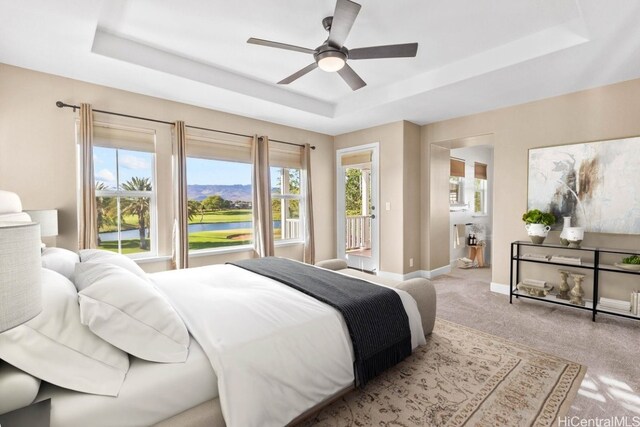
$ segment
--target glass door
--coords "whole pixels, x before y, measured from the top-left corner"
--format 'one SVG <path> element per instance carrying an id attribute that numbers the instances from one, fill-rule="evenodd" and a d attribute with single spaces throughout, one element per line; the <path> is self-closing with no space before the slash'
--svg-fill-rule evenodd
<path id="1" fill-rule="evenodd" d="M 378 244 L 377 198 L 377 146 L 363 146 L 338 151 L 338 201 L 338 256 L 347 260 L 349 267 L 375 272 L 378 268 Z"/>

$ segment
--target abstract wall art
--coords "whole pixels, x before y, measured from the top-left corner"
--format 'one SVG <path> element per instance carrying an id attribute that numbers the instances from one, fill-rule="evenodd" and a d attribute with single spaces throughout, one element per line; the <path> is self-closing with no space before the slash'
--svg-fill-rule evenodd
<path id="1" fill-rule="evenodd" d="M 572 216 L 572 226 L 583 226 L 587 232 L 630 234 L 640 234 L 640 137 L 531 149 L 529 151 L 528 192 L 528 209 L 538 209 L 552 212 L 558 218 L 554 229 L 562 228 L 562 216 Z"/>

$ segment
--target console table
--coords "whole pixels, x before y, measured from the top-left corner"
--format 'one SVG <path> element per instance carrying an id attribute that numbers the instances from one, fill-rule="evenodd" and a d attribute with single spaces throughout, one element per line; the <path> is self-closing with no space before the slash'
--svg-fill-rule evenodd
<path id="1" fill-rule="evenodd" d="M 601 262 L 603 255 L 614 254 L 620 257 L 632 255 L 640 255 L 640 252 L 632 250 L 597 248 L 588 247 L 570 248 L 566 246 L 551 244 L 537 244 L 527 241 L 516 241 L 511 243 L 510 268 L 510 303 L 514 302 L 512 297 L 533 299 L 549 303 L 563 305 L 592 312 L 592 320 L 596 321 L 596 315 L 600 313 L 640 320 L 640 314 L 636 315 L 626 311 L 605 307 L 601 307 L 598 303 L 600 280 L 600 272 L 607 272 L 633 275 L 637 277 L 638 289 L 640 289 L 640 271 L 625 270 L 614 265 L 605 264 Z M 520 282 L 520 266 L 521 262 L 544 264 L 552 266 L 558 266 L 593 271 L 593 301 L 586 300 L 584 306 L 573 304 L 566 300 L 557 299 L 555 295 L 550 294 L 546 296 L 533 296 L 517 289 L 516 285 Z M 580 264 L 564 263 L 547 260 L 523 257 L 523 250 L 528 247 L 542 248 L 547 255 L 558 255 L 558 250 L 574 252 L 576 256 L 581 253 L 587 255 L 590 260 Z"/>

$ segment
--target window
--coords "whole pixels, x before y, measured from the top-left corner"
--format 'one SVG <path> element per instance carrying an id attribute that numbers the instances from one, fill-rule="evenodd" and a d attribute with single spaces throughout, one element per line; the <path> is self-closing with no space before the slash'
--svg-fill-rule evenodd
<path id="1" fill-rule="evenodd" d="M 466 205 L 464 200 L 465 162 L 466 161 L 454 158 L 450 158 L 449 194 L 450 210 L 458 210 L 466 208 Z"/>
<path id="2" fill-rule="evenodd" d="M 487 201 L 486 202 L 487 184 L 487 165 L 485 164 L 476 162 L 474 165 L 474 213 L 486 213 Z"/>
<path id="3" fill-rule="evenodd" d="M 450 177 L 449 184 L 449 200 L 451 205 L 454 205 L 463 203 L 463 199 L 462 195 L 463 191 L 463 179 L 459 177 Z"/>
<path id="4" fill-rule="evenodd" d="M 212 132 L 189 129 L 186 146 L 187 156 L 186 171 L 187 175 L 188 223 L 188 233 L 189 249 L 193 251 L 220 250 L 240 247 L 253 244 L 252 191 L 251 139 L 244 137 L 221 137 Z"/>
<path id="5" fill-rule="evenodd" d="M 156 254 L 155 221 L 155 186 L 154 181 L 155 159 L 154 153 L 130 149 L 116 148 L 111 143 L 112 147 L 95 146 L 93 150 L 94 162 L 95 190 L 97 206 L 98 248 L 125 254 Z"/>
<path id="6" fill-rule="evenodd" d="M 275 241 L 290 240 L 299 240 L 302 238 L 301 233 L 301 208 L 302 204 L 301 185 L 301 170 L 298 168 L 270 167 L 272 194 L 272 207 L 274 238 Z"/>
<path id="7" fill-rule="evenodd" d="M 238 246 L 251 244 L 253 240 L 252 199 L 252 190 L 251 181 L 252 165 L 248 163 L 207 158 L 187 157 L 187 189 L 189 222 L 188 231 L 189 250 L 204 250 Z"/>

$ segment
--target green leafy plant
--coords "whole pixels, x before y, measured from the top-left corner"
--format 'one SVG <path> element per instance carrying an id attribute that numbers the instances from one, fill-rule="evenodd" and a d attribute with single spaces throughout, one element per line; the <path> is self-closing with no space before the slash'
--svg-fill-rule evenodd
<path id="1" fill-rule="evenodd" d="M 542 224 L 546 225 L 551 226 L 555 224 L 556 220 L 555 216 L 551 213 L 547 212 L 543 212 L 537 209 L 532 209 L 534 210 L 530 210 L 523 214 L 522 219 L 526 224 Z"/>
<path id="2" fill-rule="evenodd" d="M 622 263 L 625 264 L 629 264 L 640 265 L 640 255 L 634 255 L 629 257 L 623 258 Z"/>

